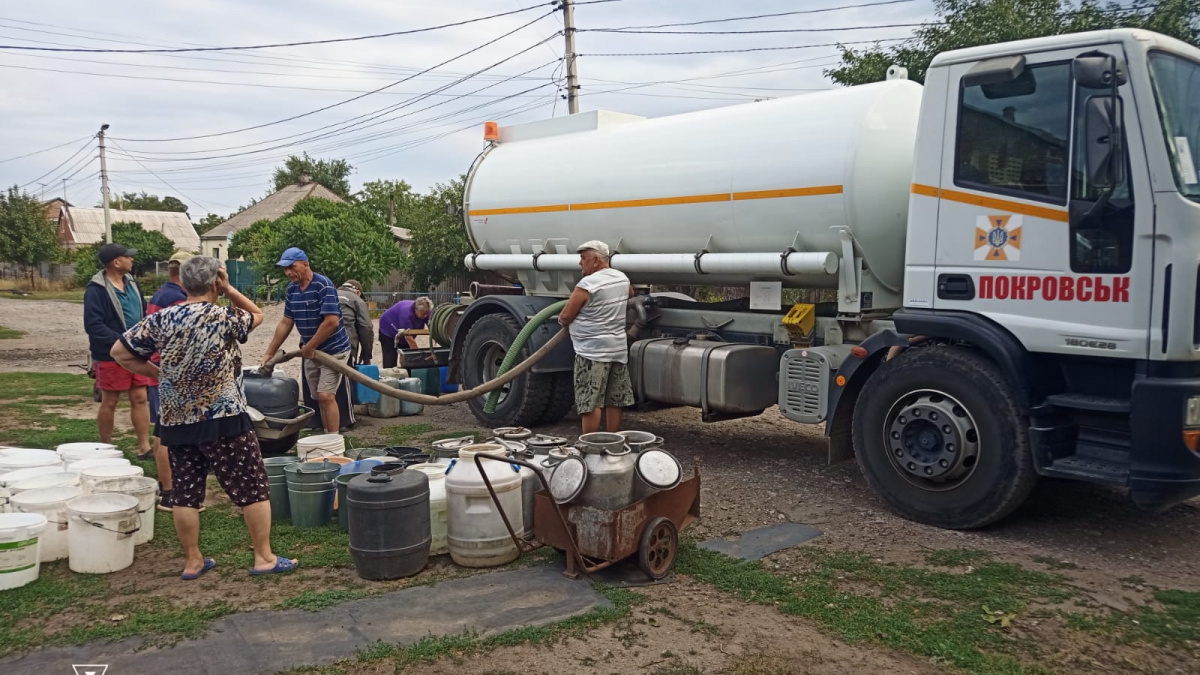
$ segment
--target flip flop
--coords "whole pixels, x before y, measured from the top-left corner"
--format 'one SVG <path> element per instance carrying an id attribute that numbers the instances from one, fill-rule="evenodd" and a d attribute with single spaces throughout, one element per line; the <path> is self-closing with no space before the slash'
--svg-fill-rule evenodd
<path id="1" fill-rule="evenodd" d="M 154 452 L 152 448 L 145 453 L 140 453 L 136 455 L 136 459 L 140 461 L 146 461 L 150 460 L 154 458 Z"/>
<path id="2" fill-rule="evenodd" d="M 205 557 L 202 568 L 200 571 L 193 574 L 182 574 L 181 579 L 185 581 L 192 581 L 198 579 L 207 572 L 216 566 L 215 560 Z"/>
<path id="3" fill-rule="evenodd" d="M 298 567 L 299 563 L 290 559 L 281 556 L 277 556 L 277 561 L 274 567 L 268 570 L 259 570 L 251 568 L 249 572 L 251 576 L 274 574 L 285 574 L 293 571 Z"/>

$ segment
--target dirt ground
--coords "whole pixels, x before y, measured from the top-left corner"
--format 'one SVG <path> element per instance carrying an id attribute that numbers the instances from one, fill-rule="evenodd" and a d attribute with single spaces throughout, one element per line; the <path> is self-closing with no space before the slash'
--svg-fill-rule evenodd
<path id="1" fill-rule="evenodd" d="M 702 518 L 689 532 L 700 540 L 787 521 L 808 524 L 824 531 L 815 543 L 836 551 L 864 552 L 882 562 L 917 564 L 933 549 L 964 548 L 990 551 L 996 559 L 1036 567 L 1035 559 L 1062 562 L 1061 572 L 1100 606 L 1126 612 L 1146 598 L 1153 587 L 1200 591 L 1200 504 L 1189 502 L 1159 514 L 1137 510 L 1120 491 L 1081 483 L 1042 480 L 1026 504 L 1003 522 L 975 533 L 946 531 L 907 521 L 891 513 L 871 493 L 853 461 L 827 465 L 825 439 L 819 428 L 796 425 L 772 410 L 756 418 L 703 424 L 698 411 L 680 408 L 628 414 L 624 427 L 659 433 L 683 463 L 700 460 L 703 473 Z M 609 673 L 642 671 L 755 673 L 944 672 L 938 667 L 885 648 L 847 644 L 829 637 L 813 624 L 766 607 L 747 605 L 704 585 L 681 579 L 672 584 L 641 589 L 653 600 L 617 627 L 607 626 L 550 651 L 535 647 L 510 647 L 477 662 L 435 664 L 424 673 L 545 672 Z M 0 371 L 30 370 L 71 372 L 69 365 L 87 359 L 81 304 L 0 299 L 2 324 L 26 332 L 24 339 L 0 340 Z M 427 407 L 424 415 L 396 420 L 363 419 L 352 435 L 370 440 L 384 427 L 402 423 L 429 423 L 441 432 L 481 430 L 465 403 L 441 408 Z M 266 323 L 242 350 L 248 364 L 260 359 L 281 309 L 268 307 Z M 1065 672 L 1127 672 L 1121 663 L 1102 663 L 1087 654 L 1102 653 L 1104 645 L 1074 645 L 1089 667 L 1062 667 Z M 803 562 L 795 550 L 783 550 L 764 561 L 767 570 L 803 574 Z M 538 431 L 575 435 L 578 421 L 570 420 Z M 791 663 L 791 671 L 763 667 L 764 654 L 771 663 Z M 697 619 L 716 626 L 715 632 L 693 631 Z M 648 612 L 665 607 L 669 612 L 655 614 L 657 627 L 647 623 Z M 222 589 L 208 583 L 197 592 L 221 594 Z M 314 577 L 303 581 L 319 588 L 321 579 Z"/>

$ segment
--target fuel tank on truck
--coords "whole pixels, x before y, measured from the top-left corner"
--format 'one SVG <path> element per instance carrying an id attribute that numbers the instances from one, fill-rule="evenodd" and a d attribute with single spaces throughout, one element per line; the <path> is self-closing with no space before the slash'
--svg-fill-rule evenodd
<path id="1" fill-rule="evenodd" d="M 468 267 L 518 272 L 531 291 L 549 294 L 569 293 L 579 276 L 570 259 L 580 243 L 599 238 L 617 252 L 612 265 L 626 272 L 635 283 L 734 285 L 756 280 L 778 280 L 791 287 L 836 287 L 838 265 L 843 253 L 841 231 L 848 228 L 865 271 L 886 287 L 898 292 L 903 279 L 906 220 L 914 147 L 922 87 L 904 79 L 651 119 L 600 111 L 499 128 L 498 142 L 484 151 L 468 175 L 465 198 L 467 230 L 478 254 L 467 258 Z"/>

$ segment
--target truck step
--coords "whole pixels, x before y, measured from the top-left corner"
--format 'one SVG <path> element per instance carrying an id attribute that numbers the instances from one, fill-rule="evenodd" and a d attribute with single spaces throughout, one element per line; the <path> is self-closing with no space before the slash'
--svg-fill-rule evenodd
<path id="1" fill-rule="evenodd" d="M 1126 398 L 1105 397 L 1085 394 L 1071 393 L 1067 394 L 1054 394 L 1046 397 L 1046 404 L 1061 408 L 1120 414 L 1128 414 L 1131 409 L 1130 400 Z"/>
<path id="2" fill-rule="evenodd" d="M 1122 486 L 1127 485 L 1129 472 L 1127 462 L 1117 462 L 1091 457 L 1074 455 L 1058 459 L 1047 466 L 1040 467 L 1039 474 L 1049 477 L 1066 478 L 1104 484 Z"/>

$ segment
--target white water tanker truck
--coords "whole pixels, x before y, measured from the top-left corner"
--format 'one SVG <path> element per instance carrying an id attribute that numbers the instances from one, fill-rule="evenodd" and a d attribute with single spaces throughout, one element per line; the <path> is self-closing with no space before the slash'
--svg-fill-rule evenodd
<path id="1" fill-rule="evenodd" d="M 576 245 L 602 239 L 615 251 L 611 263 L 640 287 L 631 312 L 642 328 L 630 345 L 631 374 L 639 402 L 700 407 L 705 421 L 756 415 L 773 405 L 794 422 L 825 425 L 832 460 L 855 456 L 870 486 L 896 511 L 913 520 L 949 528 L 975 528 L 997 521 L 1023 502 L 1039 475 L 1126 487 L 1136 504 L 1157 509 L 1200 494 L 1200 186 L 1195 159 L 1200 153 L 1200 49 L 1144 30 L 1117 30 L 1050 37 L 960 50 L 936 57 L 921 87 L 895 68 L 879 83 L 654 119 L 595 111 L 496 129 L 468 175 L 463 211 L 473 249 L 465 265 L 519 280 L 525 294 L 479 296 L 459 315 L 451 341 L 452 378 L 472 388 L 489 379 L 520 328 L 538 311 L 570 294 L 580 275 Z M 506 388 L 494 413 L 473 401 L 474 414 L 490 426 L 543 424 L 563 417 L 572 403 L 570 341 Z M 748 299 L 709 304 L 653 292 L 653 285 L 745 286 Z M 831 289 L 837 302 L 781 306 L 782 289 Z M 535 332 L 525 351 L 531 354 L 559 328 L 551 321 Z"/>

